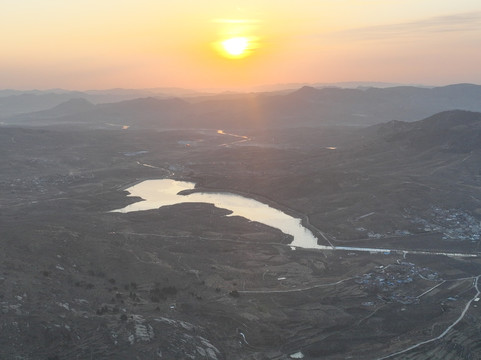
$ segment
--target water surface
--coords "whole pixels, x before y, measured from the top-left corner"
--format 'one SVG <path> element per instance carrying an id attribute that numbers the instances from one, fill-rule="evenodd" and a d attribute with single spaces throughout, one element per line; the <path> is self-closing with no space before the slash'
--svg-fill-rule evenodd
<path id="1" fill-rule="evenodd" d="M 155 209 L 165 206 L 189 202 L 200 203 L 209 203 L 232 212 L 229 216 L 241 216 L 249 220 L 259 222 L 278 229 L 285 233 L 293 236 L 293 242 L 289 245 L 296 247 L 327 250 L 358 251 L 389 254 L 392 252 L 408 254 L 422 254 L 456 256 L 464 257 L 478 256 L 474 254 L 453 253 L 432 251 L 369 248 L 317 245 L 317 239 L 312 232 L 301 224 L 301 219 L 293 217 L 281 211 L 259 201 L 232 193 L 214 192 L 196 192 L 186 195 L 180 195 L 179 192 L 195 189 L 195 184 L 191 182 L 178 181 L 169 179 L 162 179 L 158 180 L 147 180 L 126 189 L 129 193 L 129 197 L 140 197 L 141 200 L 122 208 L 111 211 L 123 213 Z"/>
<path id="2" fill-rule="evenodd" d="M 249 220 L 259 222 L 278 229 L 287 234 L 292 235 L 294 239 L 290 245 L 307 248 L 311 248 L 326 249 L 331 247 L 317 245 L 317 239 L 310 230 L 304 227 L 301 223 L 301 219 L 290 216 L 281 211 L 261 202 L 253 199 L 230 193 L 210 193 L 203 192 L 193 193 L 186 195 L 179 195 L 179 192 L 186 190 L 191 190 L 195 188 L 195 184 L 190 182 L 178 181 L 167 179 L 159 180 L 147 180 L 126 189 L 129 193 L 129 197 L 139 197 L 143 200 L 113 211 L 124 213 L 136 211 L 143 211 L 181 203 L 193 202 L 198 203 L 209 203 L 221 208 L 233 211 L 229 216 L 241 216 Z"/>

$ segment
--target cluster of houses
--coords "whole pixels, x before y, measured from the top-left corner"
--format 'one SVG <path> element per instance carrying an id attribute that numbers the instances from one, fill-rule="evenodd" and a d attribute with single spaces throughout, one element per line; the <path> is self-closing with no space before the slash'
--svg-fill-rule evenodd
<path id="1" fill-rule="evenodd" d="M 437 272 L 425 267 L 419 267 L 410 262 L 398 261 L 398 263 L 385 266 L 380 265 L 375 268 L 373 272 L 368 273 L 358 276 L 354 281 L 362 287 L 373 291 L 378 292 L 378 298 L 383 301 L 388 302 L 398 302 L 404 304 L 418 303 L 419 299 L 415 296 L 406 295 L 406 291 L 397 291 L 404 285 L 413 282 L 416 277 L 431 281 L 435 281 L 439 280 L 439 276 Z M 370 304 L 366 303 L 366 306 Z"/>
<path id="2" fill-rule="evenodd" d="M 414 222 L 424 227 L 424 231 L 429 232 L 439 232 L 443 234 L 443 240 L 460 240 L 479 241 L 481 232 L 481 222 L 477 219 L 466 212 L 459 209 L 444 209 L 434 206 L 430 210 L 430 220 L 415 217 Z"/>

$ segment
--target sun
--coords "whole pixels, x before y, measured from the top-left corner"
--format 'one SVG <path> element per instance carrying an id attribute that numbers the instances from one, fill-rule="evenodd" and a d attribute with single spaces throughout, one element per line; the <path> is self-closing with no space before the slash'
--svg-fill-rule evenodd
<path id="1" fill-rule="evenodd" d="M 217 54 L 224 58 L 231 60 L 240 60 L 254 56 L 262 45 L 260 37 L 256 35 L 260 31 L 259 26 L 260 20 L 256 19 L 246 19 L 220 18 L 212 19 L 217 29 L 217 39 L 210 44 Z M 245 64 L 242 60 L 240 63 Z"/>
<path id="2" fill-rule="evenodd" d="M 225 38 L 213 44 L 218 53 L 222 56 L 229 59 L 242 59 L 252 55 L 254 51 L 259 47 L 258 42 L 256 37 L 248 36 L 235 36 L 233 37 Z"/>
<path id="3" fill-rule="evenodd" d="M 222 47 L 225 52 L 229 55 L 233 57 L 239 57 L 243 55 L 244 55 L 249 46 L 249 40 L 245 37 L 234 37 L 229 39 L 228 39 L 221 42 Z"/>

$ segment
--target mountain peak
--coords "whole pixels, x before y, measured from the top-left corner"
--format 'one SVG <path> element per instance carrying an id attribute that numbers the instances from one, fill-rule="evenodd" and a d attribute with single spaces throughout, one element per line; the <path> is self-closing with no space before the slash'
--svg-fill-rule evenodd
<path id="1" fill-rule="evenodd" d="M 310 86 L 305 85 L 307 86 L 303 86 L 297 90 L 291 93 L 292 94 L 301 95 L 307 95 L 316 93 L 320 90 L 314 87 Z"/>
<path id="2" fill-rule="evenodd" d="M 54 109 L 63 110 L 78 110 L 89 109 L 95 106 L 94 104 L 83 98 L 72 98 L 54 107 Z"/>

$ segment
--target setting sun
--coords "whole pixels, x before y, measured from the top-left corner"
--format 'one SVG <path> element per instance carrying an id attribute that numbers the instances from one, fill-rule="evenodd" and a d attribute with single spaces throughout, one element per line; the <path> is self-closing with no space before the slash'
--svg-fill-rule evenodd
<path id="1" fill-rule="evenodd" d="M 236 57 L 240 56 L 244 54 L 248 47 L 249 43 L 248 39 L 244 37 L 234 37 L 236 38 L 231 38 L 226 40 L 221 43 L 224 50 L 230 55 Z"/>
<path id="2" fill-rule="evenodd" d="M 258 46 L 256 43 L 256 38 L 252 37 L 239 36 L 235 36 L 218 42 L 215 45 L 219 53 L 223 56 L 230 59 L 239 59 L 244 58 L 252 54 L 253 52 Z"/>

